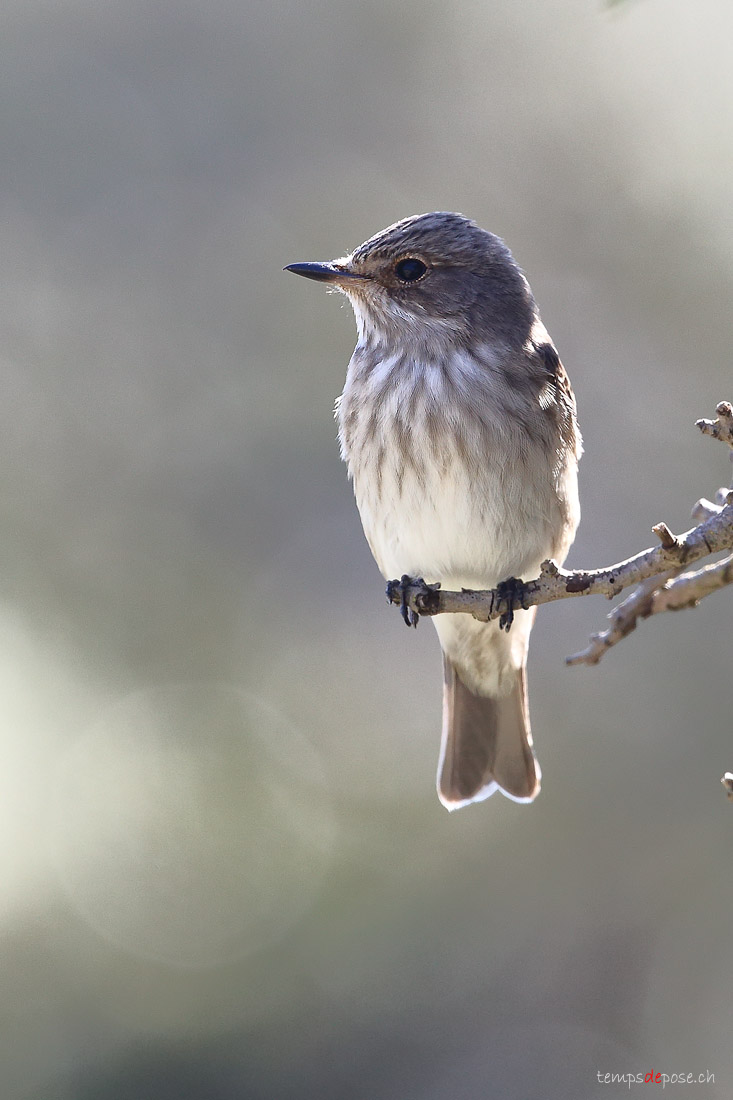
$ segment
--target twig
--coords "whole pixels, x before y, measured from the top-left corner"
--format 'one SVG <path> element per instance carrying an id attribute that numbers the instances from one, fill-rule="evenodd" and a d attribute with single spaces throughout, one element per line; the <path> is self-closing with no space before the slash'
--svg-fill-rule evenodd
<path id="1" fill-rule="evenodd" d="M 606 651 L 634 630 L 639 620 L 666 611 L 675 611 L 697 606 L 702 599 L 716 591 L 733 583 L 733 554 L 722 560 L 679 575 L 671 574 L 648 578 L 607 616 L 612 624 L 609 629 L 592 635 L 588 648 L 566 659 L 567 664 L 597 664 Z"/>
<path id="2" fill-rule="evenodd" d="M 730 402 L 724 401 L 717 404 L 716 411 L 719 417 L 715 421 L 703 419 L 696 421 L 696 426 L 705 434 L 724 442 L 733 448 L 733 407 Z"/>
<path id="3" fill-rule="evenodd" d="M 598 663 L 606 650 L 616 644 L 634 630 L 640 618 L 645 618 L 652 614 L 653 599 L 660 585 L 674 575 L 673 571 L 663 575 L 650 577 L 641 582 L 629 596 L 614 608 L 608 616 L 611 625 L 608 629 L 591 635 L 589 643 L 586 649 L 566 658 L 566 664 L 570 665 L 581 664 L 594 665 Z"/>
<path id="4" fill-rule="evenodd" d="M 612 598 L 633 584 L 639 587 L 610 613 L 611 627 L 593 636 L 587 649 L 567 659 L 570 664 L 596 664 L 604 653 L 634 629 L 639 619 L 665 611 L 695 606 L 704 597 L 733 582 L 733 554 L 721 561 L 693 570 L 685 569 L 692 563 L 720 551 L 733 549 L 733 489 L 718 489 L 715 503 L 703 498 L 695 506 L 692 514 L 698 525 L 676 537 L 664 522 L 652 527 L 661 544 L 604 569 L 566 571 L 550 559 L 542 563 L 539 577 L 523 584 L 521 594 L 522 607 L 527 608 L 561 599 L 598 593 Z M 506 586 L 489 590 L 442 591 L 439 587 L 416 581 L 393 595 L 393 602 L 402 602 L 419 615 L 430 616 L 445 613 L 466 613 L 484 622 L 499 618 L 507 611 Z M 717 420 L 697 420 L 697 425 L 703 433 L 728 444 L 733 458 L 733 405 L 722 401 L 716 408 Z"/>
<path id="5" fill-rule="evenodd" d="M 724 587 L 733 583 L 733 554 L 721 560 L 705 566 L 696 571 L 688 572 L 668 581 L 654 593 L 649 614 L 654 614 L 665 611 L 675 611 L 696 606 L 704 598 Z"/>
<path id="6" fill-rule="evenodd" d="M 654 525 L 663 544 L 648 549 L 626 560 L 602 569 L 567 571 L 550 559 L 542 563 L 539 578 L 525 583 L 522 606 L 526 608 L 562 599 L 599 593 L 612 598 L 631 585 L 675 570 L 716 552 L 733 548 L 733 504 L 728 504 L 697 526 L 678 536 L 673 536 L 665 524 Z M 504 606 L 504 595 L 499 589 L 451 591 L 429 588 L 417 582 L 407 589 L 407 604 L 420 614 L 429 616 L 445 613 L 467 613 L 482 621 L 489 621 L 500 617 Z"/>

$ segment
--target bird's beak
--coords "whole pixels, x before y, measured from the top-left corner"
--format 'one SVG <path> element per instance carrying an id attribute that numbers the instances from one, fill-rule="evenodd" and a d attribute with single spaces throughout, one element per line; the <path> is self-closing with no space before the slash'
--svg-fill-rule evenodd
<path id="1" fill-rule="evenodd" d="M 345 284 L 365 279 L 365 276 L 349 271 L 341 265 L 333 263 L 302 262 L 289 265 L 283 269 L 307 278 L 319 281 L 336 284 Z"/>

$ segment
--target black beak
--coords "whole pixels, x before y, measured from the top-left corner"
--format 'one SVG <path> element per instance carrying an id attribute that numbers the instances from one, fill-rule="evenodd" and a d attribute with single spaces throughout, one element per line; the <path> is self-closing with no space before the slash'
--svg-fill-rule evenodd
<path id="1" fill-rule="evenodd" d="M 328 283 L 343 283 L 356 280 L 360 280 L 365 277 L 349 271 L 332 263 L 301 262 L 289 265 L 283 269 L 307 278 Z"/>

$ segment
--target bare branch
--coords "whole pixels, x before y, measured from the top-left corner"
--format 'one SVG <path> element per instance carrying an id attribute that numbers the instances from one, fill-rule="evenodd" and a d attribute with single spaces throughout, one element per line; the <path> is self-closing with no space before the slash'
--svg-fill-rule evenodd
<path id="1" fill-rule="evenodd" d="M 684 573 L 668 581 L 655 592 L 652 599 L 650 614 L 655 614 L 665 611 L 674 611 L 697 606 L 702 599 L 728 585 L 733 584 L 733 554 L 719 561 L 706 565 L 698 570 Z"/>
<path id="2" fill-rule="evenodd" d="M 607 650 L 634 630 L 639 620 L 661 612 L 695 606 L 706 596 L 733 582 L 733 554 L 722 560 L 695 570 L 685 568 L 695 562 L 718 551 L 733 550 L 733 489 L 720 488 L 714 502 L 701 498 L 692 510 L 697 526 L 676 537 L 664 522 L 656 523 L 652 529 L 661 544 L 604 569 L 566 571 L 550 559 L 542 563 L 539 576 L 521 586 L 521 604 L 524 609 L 561 599 L 599 593 L 611 598 L 632 585 L 639 586 L 609 614 L 611 627 L 592 636 L 588 648 L 567 659 L 570 664 L 596 664 Z M 442 591 L 438 584 L 425 585 L 421 580 L 390 586 L 391 599 L 423 617 L 452 612 L 469 614 L 482 622 L 504 617 L 502 624 L 511 622 L 511 598 L 505 585 L 489 590 Z M 717 420 L 697 420 L 702 433 L 729 444 L 733 460 L 733 406 L 725 401 L 717 404 Z"/>
<path id="3" fill-rule="evenodd" d="M 630 595 L 613 609 L 607 617 L 612 624 L 608 629 L 591 635 L 589 643 L 586 649 L 566 658 L 566 664 L 570 665 L 581 664 L 596 665 L 607 650 L 615 645 L 635 629 L 639 619 L 648 617 L 652 612 L 654 596 L 660 585 L 675 574 L 671 572 L 660 576 L 653 576 L 642 581 Z"/>
<path id="4" fill-rule="evenodd" d="M 733 554 L 718 562 L 676 576 L 679 572 L 649 578 L 642 583 L 608 615 L 612 626 L 606 630 L 592 635 L 588 648 L 566 659 L 567 664 L 597 664 L 606 651 L 634 630 L 639 620 L 666 611 L 674 611 L 697 606 L 702 599 L 725 586 L 733 583 Z"/>
<path id="5" fill-rule="evenodd" d="M 626 560 L 602 569 L 566 571 L 551 560 L 542 563 L 540 576 L 524 585 L 522 606 L 526 608 L 562 599 L 599 593 L 612 598 L 628 587 L 652 577 L 666 576 L 682 567 L 718 551 L 733 549 L 733 504 L 728 504 L 697 526 L 676 537 L 664 524 L 655 525 L 663 544 L 650 548 Z M 499 618 L 505 608 L 505 598 L 500 589 L 445 591 L 416 582 L 408 586 L 406 597 L 408 605 L 419 614 L 429 616 L 445 613 L 468 613 L 483 622 Z"/>

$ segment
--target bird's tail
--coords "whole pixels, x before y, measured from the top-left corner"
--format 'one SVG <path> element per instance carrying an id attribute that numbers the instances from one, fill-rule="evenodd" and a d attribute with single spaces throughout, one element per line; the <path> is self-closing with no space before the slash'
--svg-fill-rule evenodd
<path id="1" fill-rule="evenodd" d="M 450 811 L 486 798 L 498 790 L 517 802 L 531 802 L 539 792 L 541 772 L 533 751 L 527 697 L 525 668 L 504 669 L 500 694 L 482 695 L 468 688 L 461 678 L 459 668 L 444 651 L 443 731 L 437 783 L 440 800 Z"/>

